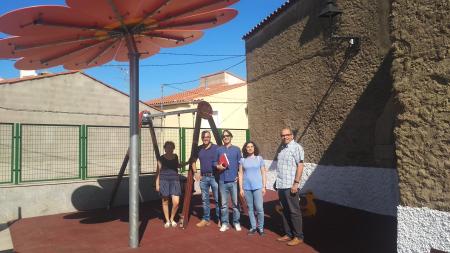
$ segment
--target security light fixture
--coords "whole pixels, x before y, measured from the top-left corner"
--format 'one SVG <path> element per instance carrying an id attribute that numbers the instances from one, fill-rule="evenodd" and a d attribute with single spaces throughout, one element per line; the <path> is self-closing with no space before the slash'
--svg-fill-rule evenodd
<path id="1" fill-rule="evenodd" d="M 342 14 L 342 11 L 338 9 L 338 8 L 334 2 L 335 1 L 330 0 L 328 1 L 327 1 L 326 5 L 322 10 L 319 15 L 319 17 L 326 18 L 333 18 L 334 16 Z"/>
<path id="2" fill-rule="evenodd" d="M 333 41 L 347 41 L 349 45 L 349 47 L 358 50 L 360 45 L 360 37 L 356 36 L 342 36 L 336 35 L 334 34 L 335 30 L 334 18 L 337 16 L 342 14 L 343 12 L 338 8 L 336 4 L 333 0 L 329 0 L 321 11 L 318 17 L 323 18 L 328 18 L 329 20 L 329 27 L 331 31 L 330 34 L 330 40 Z"/>

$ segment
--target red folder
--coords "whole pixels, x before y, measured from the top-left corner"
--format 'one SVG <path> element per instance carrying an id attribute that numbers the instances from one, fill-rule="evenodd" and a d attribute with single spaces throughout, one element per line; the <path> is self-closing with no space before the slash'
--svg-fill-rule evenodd
<path id="1" fill-rule="evenodd" d="M 229 161 L 227 155 L 224 153 L 220 155 L 219 159 L 218 164 L 220 164 L 224 167 L 228 167 L 229 165 Z"/>

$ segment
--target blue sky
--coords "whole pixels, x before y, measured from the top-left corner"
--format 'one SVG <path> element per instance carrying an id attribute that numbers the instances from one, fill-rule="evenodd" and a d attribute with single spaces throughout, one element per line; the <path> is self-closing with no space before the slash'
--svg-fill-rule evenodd
<path id="1" fill-rule="evenodd" d="M 240 56 L 225 60 L 199 64 L 191 64 L 175 66 L 144 66 L 150 65 L 179 64 L 223 59 L 227 56 L 193 56 L 196 54 L 205 55 L 245 55 L 245 46 L 242 36 L 248 32 L 256 25 L 285 2 L 287 0 L 242 0 L 230 7 L 239 10 L 238 16 L 230 22 L 216 28 L 206 30 L 203 38 L 189 45 L 176 48 L 162 48 L 160 54 L 140 61 L 140 99 L 145 101 L 161 96 L 161 84 L 168 84 L 195 80 L 202 76 L 223 70 L 242 61 L 243 62 L 227 70 L 245 79 L 246 73 L 245 56 Z M 115 65 L 120 64 L 125 66 L 103 66 L 85 70 L 86 73 L 128 94 L 128 63 L 111 62 L 105 65 Z M 36 5 L 64 5 L 66 1 L 60 0 L 1 0 L 0 9 L 0 15 L 16 9 Z M 13 78 L 18 77 L 19 71 L 15 69 L 13 61 L 0 59 L 0 78 Z M 164 85 L 164 96 L 193 88 L 198 85 L 198 81 L 188 83 Z M 53 68 L 48 71 L 55 72 L 65 71 L 61 68 Z M 0 32 L 0 38 L 8 37 Z M 194 54 L 194 55 L 171 55 L 173 54 Z"/>

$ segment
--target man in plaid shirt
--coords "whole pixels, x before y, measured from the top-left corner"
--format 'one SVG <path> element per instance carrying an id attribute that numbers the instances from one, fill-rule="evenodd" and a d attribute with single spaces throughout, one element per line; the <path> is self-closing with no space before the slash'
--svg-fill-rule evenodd
<path id="1" fill-rule="evenodd" d="M 283 224 L 285 235 L 277 239 L 279 242 L 287 242 L 287 245 L 294 246 L 301 244 L 304 238 L 302 230 L 302 218 L 299 200 L 299 187 L 303 170 L 304 151 L 301 145 L 294 141 L 292 131 L 290 128 L 283 128 L 281 131 L 282 145 L 277 156 L 277 173 L 276 186 L 280 202 L 283 208 Z"/>

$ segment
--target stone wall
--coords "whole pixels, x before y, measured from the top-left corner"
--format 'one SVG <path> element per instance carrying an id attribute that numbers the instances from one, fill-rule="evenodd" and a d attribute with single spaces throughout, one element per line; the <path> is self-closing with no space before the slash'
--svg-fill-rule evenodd
<path id="1" fill-rule="evenodd" d="M 309 187 L 317 194 L 319 199 L 368 211 L 397 216 L 397 252 L 429 252 L 433 249 L 450 252 L 450 164 L 449 160 L 450 82 L 450 2 L 441 0 L 427 1 L 386 0 L 368 1 L 362 0 L 350 1 L 338 0 L 337 4 L 343 12 L 338 21 L 336 35 L 358 35 L 361 39 L 360 51 L 349 51 L 345 41 L 328 41 L 330 31 L 325 20 L 320 20 L 317 16 L 325 1 L 292 0 L 260 27 L 246 36 L 249 108 L 249 128 L 253 139 L 260 144 L 263 156 L 268 160 L 273 160 L 279 141 L 279 129 L 290 125 L 296 132 L 296 139 L 305 147 L 307 164 L 303 177 L 304 182 L 303 191 Z M 373 199 L 380 199 L 380 203 L 390 204 L 381 209 L 382 204 L 370 205 Z M 336 196 L 349 196 L 349 200 L 336 197 L 335 192 L 344 192 Z M 390 167 L 398 170 L 384 170 Z"/>
<path id="2" fill-rule="evenodd" d="M 429 1 L 417 1 L 395 0 L 392 6 L 391 24 L 394 53 L 394 59 L 392 73 L 394 80 L 394 90 L 396 94 L 396 100 L 400 107 L 400 112 L 395 130 L 397 163 L 399 177 L 400 197 L 401 205 L 413 207 L 427 207 L 448 212 L 450 211 L 450 175 L 449 144 L 450 136 L 449 132 L 450 110 L 449 102 L 450 86 L 450 19 L 448 13 L 450 13 L 450 2 L 445 0 Z"/>
<path id="3" fill-rule="evenodd" d="M 276 150 L 280 142 L 279 132 L 282 127 L 289 126 L 295 130 L 297 140 L 306 148 L 306 162 L 321 164 L 347 166 L 395 167 L 393 144 L 393 130 L 395 108 L 392 102 L 392 80 L 390 74 L 392 59 L 390 44 L 388 19 L 391 3 L 387 0 L 370 1 L 366 0 L 346 1 L 338 1 L 339 6 L 344 12 L 337 21 L 336 35 L 358 35 L 361 39 L 360 49 L 349 48 L 348 40 L 330 40 L 330 32 L 328 20 L 317 17 L 326 1 L 304 0 L 289 2 L 290 6 L 257 31 L 246 37 L 247 63 L 249 126 L 252 138 L 259 144 L 264 158 L 270 160 L 274 158 Z"/>

